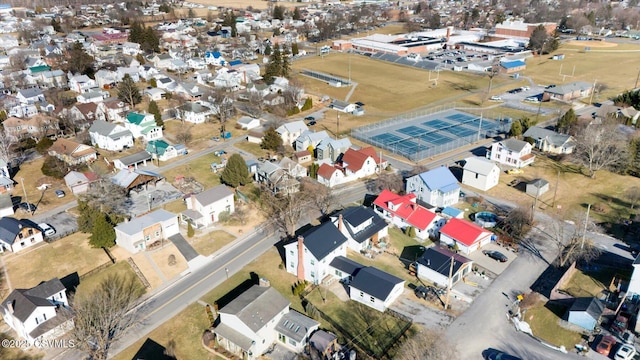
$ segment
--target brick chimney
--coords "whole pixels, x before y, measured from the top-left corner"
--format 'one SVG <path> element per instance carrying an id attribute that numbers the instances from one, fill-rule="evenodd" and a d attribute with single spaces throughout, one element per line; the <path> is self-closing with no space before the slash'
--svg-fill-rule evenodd
<path id="1" fill-rule="evenodd" d="M 451 27 L 447 27 L 446 37 L 446 41 L 449 42 L 451 34 Z"/>
<path id="2" fill-rule="evenodd" d="M 343 228 L 343 215 L 341 214 L 338 215 L 337 227 L 340 232 L 342 232 Z"/>
<path id="3" fill-rule="evenodd" d="M 300 280 L 305 280 L 304 261 L 304 243 L 303 245 L 304 239 L 302 235 L 298 236 L 298 260 L 297 271 L 297 275 Z"/>

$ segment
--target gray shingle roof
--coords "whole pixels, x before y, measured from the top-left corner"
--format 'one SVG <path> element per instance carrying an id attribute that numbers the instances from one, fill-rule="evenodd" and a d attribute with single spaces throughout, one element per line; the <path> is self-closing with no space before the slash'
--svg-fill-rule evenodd
<path id="1" fill-rule="evenodd" d="M 525 137 L 529 137 L 535 139 L 545 139 L 552 145 L 557 146 L 561 146 L 568 142 L 571 138 L 571 135 L 561 134 L 557 133 L 557 132 L 539 127 L 531 127 L 522 135 Z"/>
<path id="2" fill-rule="evenodd" d="M 355 207 L 350 207 L 343 210 L 338 213 L 343 215 L 343 221 L 352 226 L 346 226 L 346 228 L 352 238 L 358 242 L 361 243 L 365 241 L 378 232 L 388 226 L 385 220 L 381 217 L 371 208 L 360 206 Z M 356 233 L 354 233 L 351 227 L 357 227 L 370 219 L 372 220 L 371 224 L 365 227 Z"/>
<path id="3" fill-rule="evenodd" d="M 281 318 L 275 328 L 276 331 L 298 342 L 302 342 L 311 329 L 316 328 L 320 325 L 318 322 L 296 311 L 291 310 Z"/>
<path id="4" fill-rule="evenodd" d="M 200 193 L 195 196 L 196 200 L 203 206 L 207 206 L 228 196 L 234 194 L 227 186 L 223 185 L 219 185 Z"/>
<path id="5" fill-rule="evenodd" d="M 134 235 L 155 224 L 169 220 L 176 217 L 177 215 L 163 209 L 160 209 L 143 216 L 132 219 L 128 222 L 121 223 L 116 226 L 116 229 L 128 235 Z"/>
<path id="6" fill-rule="evenodd" d="M 378 269 L 374 267 L 366 267 L 357 272 L 350 284 L 351 288 L 362 291 L 380 300 L 386 300 L 393 289 L 396 285 L 403 282 L 404 280 Z"/>
<path id="7" fill-rule="evenodd" d="M 576 299 L 569 310 L 571 312 L 585 312 L 595 319 L 598 319 L 602 314 L 604 307 L 602 303 L 597 298 L 593 297 L 583 297 Z"/>
<path id="8" fill-rule="evenodd" d="M 337 228 L 337 227 L 330 222 L 326 222 L 309 230 L 302 235 L 304 239 L 303 242 L 307 248 L 316 259 L 321 260 L 325 258 L 330 253 L 345 243 L 346 243 L 347 239 Z"/>
<path id="9" fill-rule="evenodd" d="M 275 289 L 271 287 L 263 287 L 254 285 L 229 303 L 220 310 L 221 313 L 228 314 L 236 316 L 253 331 L 256 332 L 267 324 L 278 314 L 289 306 L 290 302 L 285 298 Z"/>
<path id="10" fill-rule="evenodd" d="M 337 256 L 331 261 L 330 266 L 343 272 L 348 275 L 352 276 L 359 270 L 365 266 L 343 256 Z"/>
<path id="11" fill-rule="evenodd" d="M 20 220 L 10 217 L 4 217 L 0 219 L 0 240 L 10 245 L 13 244 L 18 234 L 22 228 L 31 228 L 39 231 L 38 229 L 30 225 L 30 223 L 24 220 Z"/>
<path id="12" fill-rule="evenodd" d="M 464 170 L 483 175 L 489 175 L 491 171 L 496 165 L 491 161 L 487 159 L 478 157 L 470 157 L 465 160 Z"/>
<path id="13" fill-rule="evenodd" d="M 114 134 L 111 134 L 119 125 L 100 120 L 95 120 L 88 131 L 99 134 L 99 135 L 108 136 L 113 139 L 117 139 L 123 136 L 129 135 L 132 136 L 132 133 L 128 130 L 124 129 L 124 130 Z"/>
<path id="14" fill-rule="evenodd" d="M 2 304 L 3 309 L 7 309 L 7 304 L 11 303 L 13 307 L 13 315 L 22 322 L 26 321 L 37 307 L 46 306 L 55 306 L 47 298 L 65 289 L 65 288 L 57 277 L 48 281 L 41 283 L 35 287 L 30 289 L 16 289 L 12 291 Z"/>
<path id="15" fill-rule="evenodd" d="M 454 253 L 446 249 L 439 247 L 431 247 L 426 249 L 422 256 L 416 261 L 421 265 L 426 267 L 440 274 L 448 277 L 451 264 L 451 257 L 455 258 L 454 259 L 453 274 L 456 274 L 463 264 L 472 261 L 461 255 Z"/>
<path id="16" fill-rule="evenodd" d="M 524 148 L 528 143 L 524 141 L 516 139 L 511 138 L 506 140 L 502 141 L 503 146 L 508 149 L 512 151 L 519 152 L 523 150 Z"/>
<path id="17" fill-rule="evenodd" d="M 121 163 L 125 166 L 128 166 L 136 164 L 144 161 L 145 160 L 151 160 L 151 156 L 148 152 L 144 151 L 140 151 L 131 155 L 123 157 L 119 159 Z"/>

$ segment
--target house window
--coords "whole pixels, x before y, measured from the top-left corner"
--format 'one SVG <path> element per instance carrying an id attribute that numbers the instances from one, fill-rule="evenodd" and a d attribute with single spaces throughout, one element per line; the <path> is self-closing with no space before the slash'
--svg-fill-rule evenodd
<path id="1" fill-rule="evenodd" d="M 313 265 L 315 264 L 315 261 L 314 260 L 310 260 L 310 264 Z"/>
<path id="2" fill-rule="evenodd" d="M 144 238 L 145 241 L 149 241 L 150 239 L 150 235 L 145 235 Z"/>
<path id="3" fill-rule="evenodd" d="M 291 262 L 290 264 L 290 268 L 294 268 L 295 266 L 294 262 Z"/>
<path id="4" fill-rule="evenodd" d="M 338 270 L 335 270 L 335 275 L 339 277 L 342 277 L 342 272 Z"/>
<path id="5" fill-rule="evenodd" d="M 294 255 L 294 251 L 292 250 L 290 250 L 290 255 Z"/>
<path id="6" fill-rule="evenodd" d="M 375 301 L 375 299 L 372 295 L 370 298 L 370 302 L 374 303 Z"/>
<path id="7" fill-rule="evenodd" d="M 33 230 L 31 229 L 28 230 L 28 235 L 31 235 L 29 236 L 33 235 Z"/>
<path id="8" fill-rule="evenodd" d="M 19 239 L 22 239 L 23 238 L 23 234 L 21 233 L 18 234 Z"/>
<path id="9" fill-rule="evenodd" d="M 315 277 L 315 273 L 313 270 L 310 274 L 310 275 L 313 279 Z"/>
<path id="10" fill-rule="evenodd" d="M 476 180 L 477 179 L 479 178 L 479 174 L 477 172 L 475 175 Z"/>
<path id="11" fill-rule="evenodd" d="M 360 295 L 361 298 L 362 296 L 363 298 L 364 294 L 361 290 Z"/>
<path id="12" fill-rule="evenodd" d="M 160 235 L 160 232 L 158 231 L 155 232 L 155 236 L 157 239 Z"/>

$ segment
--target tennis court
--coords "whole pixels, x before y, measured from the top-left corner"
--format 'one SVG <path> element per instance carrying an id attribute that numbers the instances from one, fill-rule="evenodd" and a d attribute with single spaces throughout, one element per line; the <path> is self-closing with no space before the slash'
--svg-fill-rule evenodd
<path id="1" fill-rule="evenodd" d="M 413 161 L 419 161 L 459 147 L 471 144 L 487 137 L 492 137 L 508 128 L 503 122 L 490 119 L 453 109 L 436 112 L 432 110 L 410 117 L 404 117 L 396 118 L 352 130 L 352 136 L 373 145 L 403 156 Z"/>

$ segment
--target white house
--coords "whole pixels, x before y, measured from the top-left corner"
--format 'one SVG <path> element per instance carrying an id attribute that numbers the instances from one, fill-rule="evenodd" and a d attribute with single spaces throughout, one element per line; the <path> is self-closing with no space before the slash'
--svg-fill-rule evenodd
<path id="1" fill-rule="evenodd" d="M 529 165 L 533 163 L 535 159 L 535 155 L 532 152 L 532 146 L 527 142 L 520 140 L 511 138 L 491 144 L 491 150 L 486 152 L 486 157 L 492 161 L 517 168 L 521 168 Z"/>
<path id="2" fill-rule="evenodd" d="M 416 198 L 415 194 L 398 195 L 385 188 L 373 202 L 374 211 L 379 214 L 390 223 L 402 229 L 409 227 L 413 227 L 417 237 L 424 240 L 430 237 L 436 237 L 438 230 L 444 225 L 445 220 L 435 213 L 416 203 Z"/>
<path id="3" fill-rule="evenodd" d="M 29 289 L 14 289 L 0 305 L 4 322 L 16 332 L 19 337 L 25 340 L 29 346 L 39 346 L 44 340 L 54 340 L 66 332 L 72 325 L 72 320 L 65 314 L 60 314 L 61 309 L 69 308 L 65 287 L 58 278 L 54 278 Z"/>
<path id="4" fill-rule="evenodd" d="M 290 302 L 275 289 L 267 285 L 254 285 L 219 310 L 219 317 L 213 330 L 217 343 L 228 351 L 243 359 L 258 359 L 276 341 L 296 353 L 303 351 L 312 333 L 317 330 L 320 324 L 300 313 L 289 309 Z"/>
<path id="5" fill-rule="evenodd" d="M 629 295 L 640 295 L 640 255 L 638 255 L 634 261 L 632 265 L 633 267 L 633 271 L 629 283 L 627 291 Z"/>
<path id="6" fill-rule="evenodd" d="M 93 90 L 97 88 L 98 86 L 97 82 L 86 75 L 78 75 L 74 76 L 70 76 L 68 81 L 68 85 L 71 90 L 80 94 L 88 92 Z"/>
<path id="7" fill-rule="evenodd" d="M 229 214 L 234 214 L 234 194 L 226 185 L 219 185 L 186 199 L 187 209 L 181 213 L 181 218 L 183 223 L 191 222 L 196 227 L 205 227 L 218 221 L 221 213 L 226 212 Z"/>
<path id="8" fill-rule="evenodd" d="M 42 91 L 39 88 L 35 87 L 34 88 L 22 89 L 17 92 L 16 97 L 20 104 L 32 104 L 41 103 L 45 101 L 45 97 Z"/>
<path id="9" fill-rule="evenodd" d="M 185 122 L 196 124 L 200 124 L 205 123 L 208 117 L 214 114 L 214 110 L 198 102 L 187 102 L 176 108 L 176 118 L 177 118 Z"/>
<path id="10" fill-rule="evenodd" d="M 304 132 L 308 130 L 308 126 L 301 120 L 300 121 L 296 121 L 284 124 L 277 128 L 276 131 L 281 137 L 283 141 L 283 144 L 293 146 L 294 141 Z"/>
<path id="11" fill-rule="evenodd" d="M 331 216 L 331 221 L 336 227 L 347 239 L 347 244 L 350 249 L 359 252 L 379 243 L 388 235 L 388 226 L 384 219 L 377 214 L 370 208 L 359 206 L 347 208 L 341 211 L 335 216 Z"/>
<path id="12" fill-rule="evenodd" d="M 101 149 L 112 151 L 119 151 L 124 149 L 133 147 L 134 141 L 131 131 L 120 125 L 99 120 L 95 120 L 89 129 L 89 133 L 92 145 Z"/>
<path id="13" fill-rule="evenodd" d="M 115 228 L 116 240 L 116 244 L 122 247 L 131 253 L 135 253 L 146 250 L 147 246 L 156 242 L 165 241 L 170 237 L 179 233 L 178 216 L 163 209 L 159 209 L 140 217 L 134 218 L 129 221 L 118 224 Z"/>
<path id="14" fill-rule="evenodd" d="M 403 292 L 405 281 L 395 276 L 385 272 L 377 268 L 371 266 L 360 269 L 353 277 L 349 285 L 349 291 L 350 299 L 361 303 L 379 311 L 384 312 Z"/>
<path id="15" fill-rule="evenodd" d="M 470 186 L 483 191 L 486 191 L 492 188 L 498 184 L 501 171 L 497 165 L 488 159 L 479 157 L 470 157 L 465 160 L 463 168 L 462 184 Z"/>
<path id="16" fill-rule="evenodd" d="M 136 139 L 141 137 L 148 141 L 163 138 L 163 132 L 162 127 L 156 125 L 155 119 L 153 114 L 131 112 L 127 114 L 124 124 L 125 128 L 131 131 L 132 134 Z"/>
<path id="17" fill-rule="evenodd" d="M 414 176 L 408 178 L 406 182 L 406 192 L 415 194 L 418 200 L 422 201 L 431 205 L 439 207 L 445 207 L 459 203 L 460 187 L 456 178 L 447 167 L 441 166 Z"/>
<path id="18" fill-rule="evenodd" d="M 337 168 L 333 166 L 326 163 L 322 163 L 317 171 L 317 178 L 318 182 L 330 188 L 337 185 L 341 184 L 345 182 L 345 177 L 343 172 Z"/>
<path id="19" fill-rule="evenodd" d="M 345 173 L 345 177 L 349 178 L 349 181 L 372 175 L 385 166 L 384 161 L 379 158 L 372 147 L 368 147 L 357 150 L 350 148 L 346 151 L 338 162 Z"/>
<path id="20" fill-rule="evenodd" d="M 439 246 L 434 246 L 426 249 L 425 252 L 416 260 L 417 276 L 421 279 L 426 280 L 441 287 L 445 287 L 452 286 L 462 280 L 465 276 L 471 272 L 473 262 L 469 259 L 461 255 Z"/>
<path id="21" fill-rule="evenodd" d="M 237 126 L 238 126 L 243 130 L 250 130 L 259 127 L 261 124 L 260 119 L 247 116 L 243 116 L 237 120 Z"/>
<path id="22" fill-rule="evenodd" d="M 556 133 L 558 132 L 535 126 L 528 129 L 523 135 L 526 138 L 531 138 L 535 141 L 534 145 L 536 149 L 554 154 L 568 154 L 572 153 L 575 147 L 575 140 L 571 135 Z"/>
<path id="23" fill-rule="evenodd" d="M 70 171 L 64 178 L 66 186 L 69 188 L 74 195 L 78 195 L 87 191 L 92 181 L 97 180 L 92 173 L 83 173 L 75 171 Z"/>
<path id="24" fill-rule="evenodd" d="M 122 45 L 122 53 L 125 55 L 131 56 L 135 56 L 141 53 L 142 53 L 141 47 L 140 44 L 136 43 L 128 42 L 124 42 Z"/>
<path id="25" fill-rule="evenodd" d="M 351 113 L 356 109 L 356 105 L 354 104 L 339 100 L 331 100 L 330 107 L 337 111 L 339 111 L 345 113 Z"/>
<path id="26" fill-rule="evenodd" d="M 89 92 L 82 93 L 76 96 L 76 98 L 77 102 L 85 104 L 86 103 L 98 103 L 103 101 L 105 97 L 105 93 L 101 91 L 87 91 Z"/>
<path id="27" fill-rule="evenodd" d="M 0 252 L 9 251 L 16 253 L 21 250 L 37 244 L 43 241 L 43 235 L 40 229 L 37 228 L 33 222 L 23 219 L 18 220 L 12 217 L 4 217 L 0 219 Z"/>
<path id="28" fill-rule="evenodd" d="M 473 223 L 463 219 L 451 218 L 440 230 L 440 243 L 453 247 L 457 246 L 460 252 L 464 254 L 469 254 L 490 243 L 494 235 L 493 233 Z"/>
<path id="29" fill-rule="evenodd" d="M 161 139 L 157 140 L 152 140 L 147 143 L 146 151 L 151 154 L 154 159 L 158 159 L 160 161 L 166 161 L 170 159 L 174 158 L 178 156 L 178 150 L 176 147 Z"/>
<path id="30" fill-rule="evenodd" d="M 166 91 L 163 90 L 158 88 L 148 88 L 144 90 L 143 91 L 143 95 L 149 96 L 150 100 L 156 101 L 159 101 L 163 99 L 166 95 Z"/>
<path id="31" fill-rule="evenodd" d="M 329 269 L 329 265 L 336 256 L 346 256 L 347 244 L 347 239 L 332 222 L 326 222 L 309 230 L 302 235 L 298 236 L 297 241 L 292 242 L 284 246 L 287 272 L 295 275 L 301 280 L 306 280 L 315 284 L 319 284 L 326 276 L 331 275 Z"/>

